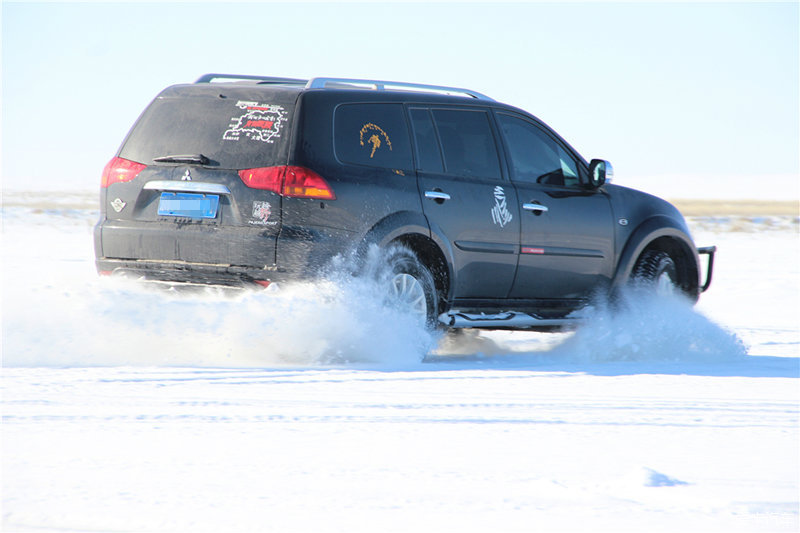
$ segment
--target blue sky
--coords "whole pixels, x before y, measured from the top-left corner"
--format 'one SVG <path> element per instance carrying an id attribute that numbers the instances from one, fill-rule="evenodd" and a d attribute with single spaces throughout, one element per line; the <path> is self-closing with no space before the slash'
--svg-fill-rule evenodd
<path id="1" fill-rule="evenodd" d="M 797 197 L 800 160 L 800 16 L 797 3 L 408 3 L 240 3 L 55 3 L 43 4 L 2 2 L 2 172 L 4 189 L 97 189 L 102 166 L 112 157 L 136 117 L 160 89 L 173 83 L 190 82 L 208 71 L 297 77 L 332 76 L 397 80 L 467 87 L 522 108 L 547 121 L 587 158 L 600 157 L 613 161 L 619 182 L 634 185 L 644 178 L 709 180 L 746 198 L 755 178 L 761 186 L 773 177 L 790 192 L 776 191 L 776 197 Z"/>

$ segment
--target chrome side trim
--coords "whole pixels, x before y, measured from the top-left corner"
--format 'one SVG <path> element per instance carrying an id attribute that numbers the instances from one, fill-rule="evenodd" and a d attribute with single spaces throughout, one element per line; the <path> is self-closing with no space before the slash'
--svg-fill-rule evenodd
<path id="1" fill-rule="evenodd" d="M 187 192 L 214 194 L 223 194 L 227 195 L 231 194 L 229 188 L 223 185 L 219 184 L 190 181 L 179 181 L 157 180 L 146 183 L 143 188 L 147 190 Z"/>

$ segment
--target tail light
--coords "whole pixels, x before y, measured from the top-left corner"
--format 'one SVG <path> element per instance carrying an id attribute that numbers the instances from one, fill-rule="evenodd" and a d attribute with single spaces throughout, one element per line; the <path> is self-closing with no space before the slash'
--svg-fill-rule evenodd
<path id="1" fill-rule="evenodd" d="M 286 171 L 282 192 L 286 196 L 300 198 L 309 198 L 335 200 L 335 196 L 331 188 L 321 176 L 309 169 L 303 167 L 289 166 Z"/>
<path id="2" fill-rule="evenodd" d="M 331 188 L 321 176 L 309 169 L 297 166 L 280 166 L 276 167 L 266 167 L 240 170 L 239 175 L 245 185 L 252 188 L 267 190 L 289 197 L 335 200 L 336 196 Z"/>
<path id="3" fill-rule="evenodd" d="M 287 167 L 283 166 L 278 166 L 274 167 L 266 167 L 241 170 L 238 172 L 241 179 L 246 186 L 252 188 L 271 191 L 280 194 L 285 172 Z"/>
<path id="4" fill-rule="evenodd" d="M 146 168 L 146 165 L 118 157 L 115 157 L 108 162 L 103 171 L 101 182 L 101 188 L 106 188 L 114 183 L 127 182 L 133 180 L 140 172 Z"/>

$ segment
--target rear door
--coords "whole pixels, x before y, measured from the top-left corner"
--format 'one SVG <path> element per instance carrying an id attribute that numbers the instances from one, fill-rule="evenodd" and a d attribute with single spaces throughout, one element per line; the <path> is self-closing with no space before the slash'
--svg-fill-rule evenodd
<path id="1" fill-rule="evenodd" d="M 109 184 L 103 192 L 105 219 L 101 226 L 102 255 L 107 258 L 161 261 L 176 261 L 261 267 L 274 264 L 276 237 L 280 230 L 281 198 L 275 191 L 253 188 L 253 180 L 265 175 L 264 169 L 286 164 L 292 118 L 297 91 L 267 91 L 244 87 L 202 86 L 168 89 L 152 103 L 139 119 L 120 150 L 119 158 L 141 164 L 143 168 L 134 179 Z"/>
<path id="2" fill-rule="evenodd" d="M 418 183 L 424 212 L 433 231 L 445 237 L 452 247 L 455 276 L 453 290 L 453 298 L 493 299 L 506 297 L 512 285 L 516 267 L 519 236 L 519 212 L 516 194 L 510 183 L 503 178 L 497 142 L 489 111 L 481 108 L 446 108 L 422 106 L 410 106 L 409 111 L 417 152 Z"/>
<path id="3" fill-rule="evenodd" d="M 511 175 L 519 199 L 521 230 L 519 265 L 510 297 L 522 299 L 565 299 L 587 297 L 595 287 L 610 280 L 613 274 L 613 218 L 609 199 L 602 190 L 590 190 L 583 186 L 580 176 L 582 163 L 563 142 L 544 127 L 527 117 L 499 111 L 496 115 L 506 148 Z"/>

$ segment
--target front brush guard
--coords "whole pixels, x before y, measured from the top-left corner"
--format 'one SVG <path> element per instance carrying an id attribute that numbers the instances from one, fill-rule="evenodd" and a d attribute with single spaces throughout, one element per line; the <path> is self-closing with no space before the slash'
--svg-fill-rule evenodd
<path id="1" fill-rule="evenodd" d="M 714 260 L 715 254 L 717 250 L 716 246 L 711 246 L 707 247 L 703 247 L 697 249 L 699 255 L 708 255 L 708 260 L 706 269 L 705 282 L 701 286 L 701 293 L 706 291 L 709 287 L 711 283 L 712 279 Z"/>

